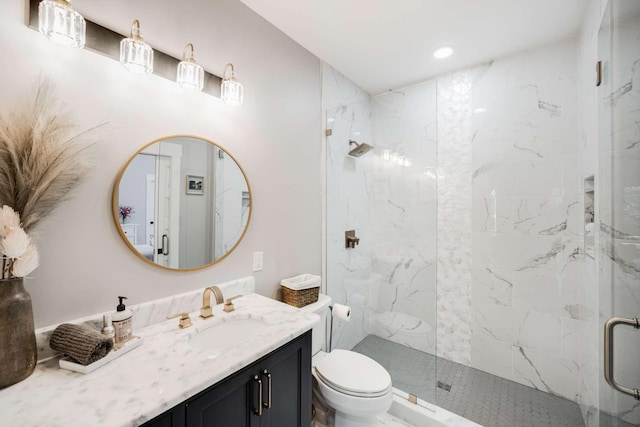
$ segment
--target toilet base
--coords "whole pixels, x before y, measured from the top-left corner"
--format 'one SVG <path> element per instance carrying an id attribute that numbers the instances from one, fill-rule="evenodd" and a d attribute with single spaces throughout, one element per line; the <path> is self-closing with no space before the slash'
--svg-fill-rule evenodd
<path id="1" fill-rule="evenodd" d="M 319 352 L 312 358 L 312 378 L 313 402 L 315 413 L 312 427 L 378 427 L 378 416 L 388 411 L 392 404 L 393 394 L 391 387 L 383 394 L 373 397 L 361 397 L 344 394 L 330 387 L 319 378 L 315 368 L 320 361 L 327 357 L 327 353 Z"/>
<path id="2" fill-rule="evenodd" d="M 355 398 L 351 396 L 345 396 L 329 388 L 320 382 L 314 372 L 313 377 L 313 395 L 312 399 L 315 410 L 315 416 L 312 425 L 314 427 L 378 427 L 378 416 L 386 412 L 391 406 L 393 399 L 393 393 L 390 392 L 386 395 L 375 398 Z M 373 405 L 373 408 L 368 406 Z"/>
<path id="3" fill-rule="evenodd" d="M 342 413 L 338 411 L 335 411 L 335 427 L 378 427 L 378 420 L 377 416 L 367 417 L 354 417 L 347 414 Z"/>

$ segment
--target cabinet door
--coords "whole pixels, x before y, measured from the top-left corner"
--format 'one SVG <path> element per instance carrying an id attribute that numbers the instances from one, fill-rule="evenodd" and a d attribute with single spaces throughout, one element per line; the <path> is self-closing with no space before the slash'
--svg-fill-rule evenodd
<path id="1" fill-rule="evenodd" d="M 262 418 L 261 427 L 308 427 L 311 423 L 311 331 L 305 334 L 271 355 L 262 363 L 261 373 L 263 385 L 263 402 L 268 405 L 269 401 L 269 374 L 271 381 L 271 406 L 264 411 L 268 416 Z"/>
<path id="2" fill-rule="evenodd" d="M 186 419 L 188 427 L 256 427 L 260 425 L 260 417 L 254 414 L 253 408 L 257 408 L 260 403 L 258 399 L 258 383 L 254 379 L 256 368 L 252 367 L 251 371 L 247 368 L 236 374 L 190 401 L 186 405 Z"/>
<path id="3" fill-rule="evenodd" d="M 142 426 L 146 427 L 185 427 L 185 415 L 184 406 L 185 405 L 181 404 L 164 413 L 149 421 Z"/>

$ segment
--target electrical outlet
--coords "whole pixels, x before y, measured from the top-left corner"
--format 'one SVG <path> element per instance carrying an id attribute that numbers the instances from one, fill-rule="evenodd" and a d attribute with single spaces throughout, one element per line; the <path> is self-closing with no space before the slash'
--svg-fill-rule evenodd
<path id="1" fill-rule="evenodd" d="M 254 272 L 261 271 L 263 270 L 264 256 L 263 252 L 254 252 L 253 255 L 253 270 Z"/>

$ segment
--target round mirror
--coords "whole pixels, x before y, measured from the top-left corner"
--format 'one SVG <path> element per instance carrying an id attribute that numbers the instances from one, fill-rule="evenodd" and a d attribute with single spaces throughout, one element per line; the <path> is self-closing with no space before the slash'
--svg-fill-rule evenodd
<path id="1" fill-rule="evenodd" d="M 177 135 L 156 140 L 142 147 L 123 166 L 115 182 L 113 194 L 113 215 L 118 231 L 131 250 L 145 261 L 164 268 L 178 270 L 194 270 L 204 268 L 222 259 L 235 249 L 246 232 L 251 216 L 251 191 L 246 175 L 233 156 L 212 141 L 188 135 Z"/>

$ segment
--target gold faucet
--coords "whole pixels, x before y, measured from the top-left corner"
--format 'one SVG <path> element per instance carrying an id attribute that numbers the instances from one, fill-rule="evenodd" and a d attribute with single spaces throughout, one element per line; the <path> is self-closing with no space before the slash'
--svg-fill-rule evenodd
<path id="1" fill-rule="evenodd" d="M 200 317 L 204 319 L 208 318 L 213 317 L 213 314 L 211 304 L 211 294 L 214 293 L 216 300 L 216 305 L 224 303 L 224 299 L 222 293 L 217 286 L 214 286 L 205 288 L 203 295 L 203 300 Z"/>
<path id="2" fill-rule="evenodd" d="M 182 329 L 192 326 L 192 323 L 188 313 L 186 312 L 182 312 L 184 313 L 179 313 L 175 315 L 167 317 L 167 319 L 172 319 L 181 316 L 181 318 L 179 322 L 179 328 Z"/>
<path id="3" fill-rule="evenodd" d="M 230 298 L 226 300 L 223 310 L 225 312 L 230 313 L 228 312 L 233 312 L 235 309 L 234 304 L 231 302 L 237 298 L 244 296 L 245 295 L 237 295 L 235 296 Z"/>

